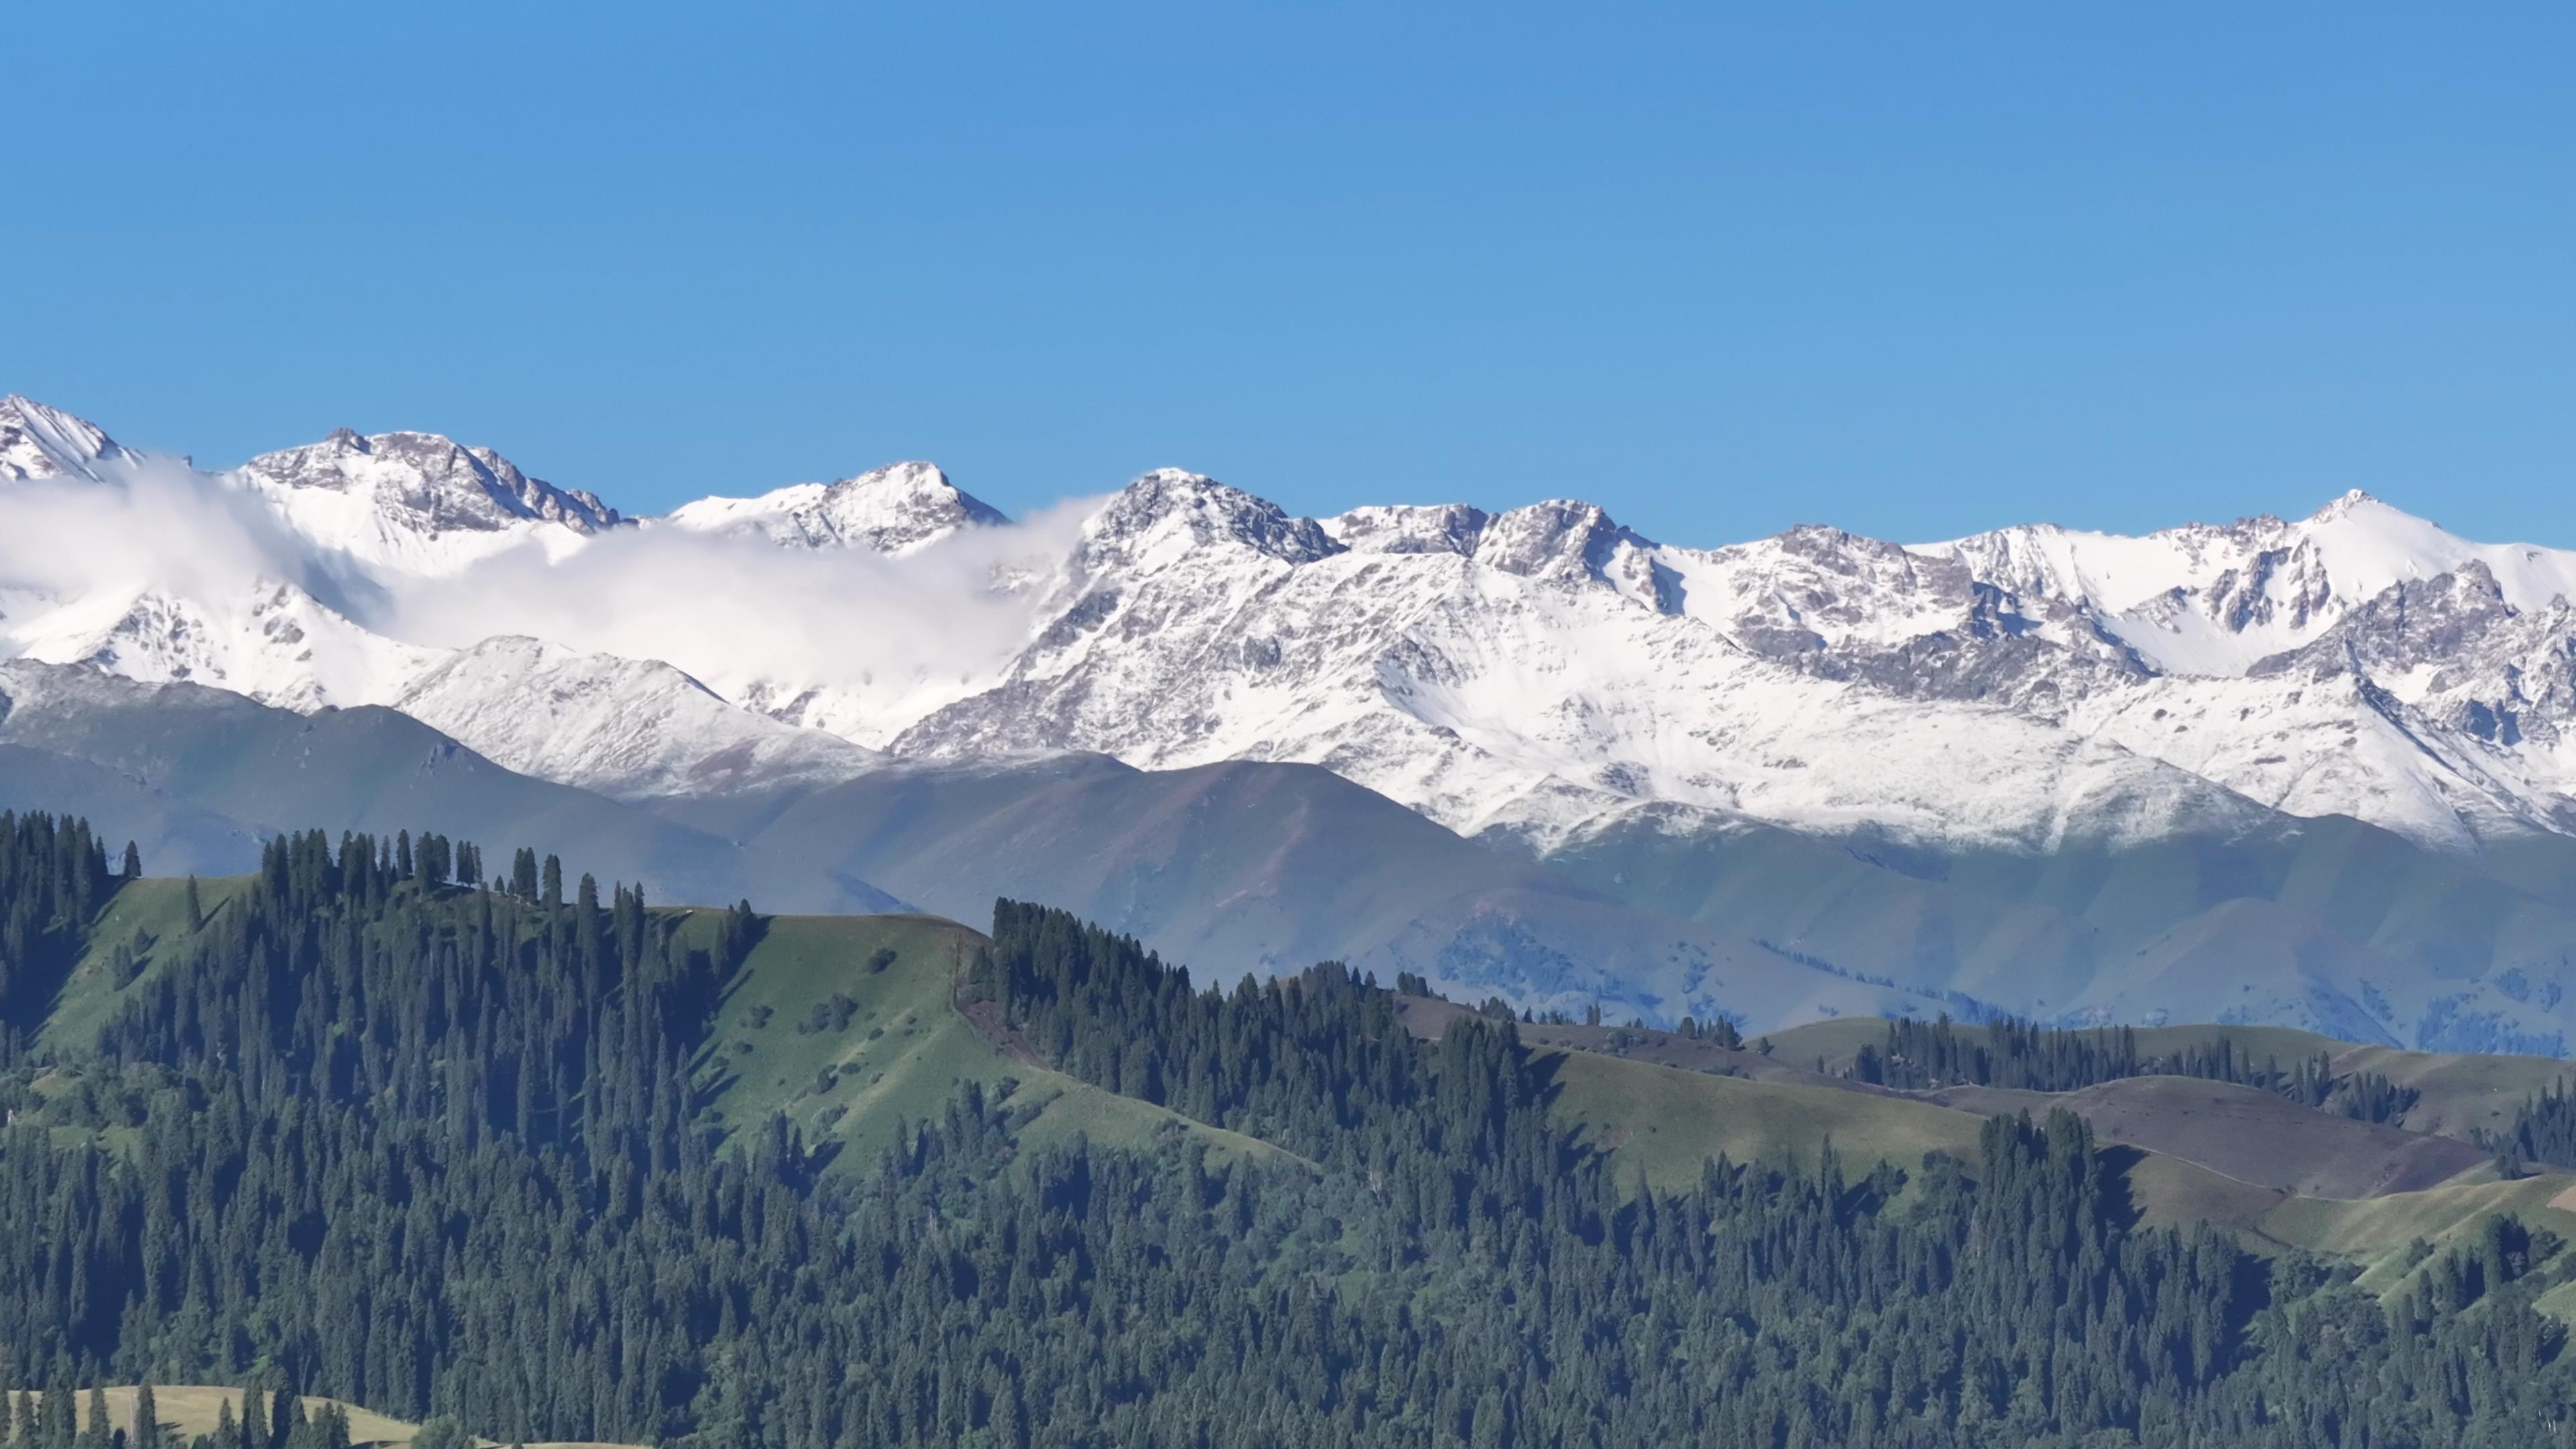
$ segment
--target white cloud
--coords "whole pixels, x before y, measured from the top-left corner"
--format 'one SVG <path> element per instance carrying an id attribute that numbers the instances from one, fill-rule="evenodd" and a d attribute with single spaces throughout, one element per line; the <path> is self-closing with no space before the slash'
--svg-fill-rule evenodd
<path id="1" fill-rule="evenodd" d="M 859 692 L 887 700 L 924 690 L 949 691 L 999 672 L 1029 639 L 1041 603 L 1093 502 L 1076 500 L 1007 526 L 968 530 L 898 559 L 859 549 L 789 549 L 757 537 L 647 525 L 606 534 L 555 560 L 533 547 L 504 552 L 449 578 L 393 580 L 387 599 L 361 621 L 411 642 L 455 648 L 502 634 L 534 634 L 579 650 L 666 660 L 726 694 L 757 680 L 788 688 Z"/>
<path id="2" fill-rule="evenodd" d="M 17 482 L 0 501 L 0 652 L 71 658 L 147 590 L 202 605 L 219 629 L 245 623 L 249 602 L 291 582 L 362 629 L 409 646 L 460 650 L 497 635 L 531 635 L 586 652 L 668 661 L 727 697 L 876 744 L 913 719 L 998 677 L 1033 635 L 1096 499 L 1068 500 L 1013 524 L 966 530 L 898 559 L 859 548 L 806 550 L 751 536 L 647 525 L 604 533 L 566 551 L 559 537 L 497 552 L 450 576 L 425 577 L 369 564 L 296 533 L 257 490 L 164 459 L 103 466 L 102 477 Z M 358 629 L 336 628 L 333 657 L 298 667 L 294 651 L 325 644 L 289 644 L 258 665 L 285 674 L 331 666 L 318 694 L 240 663 L 222 681 L 284 702 L 389 703 L 423 664 L 417 649 L 372 645 Z"/>
<path id="3" fill-rule="evenodd" d="M 153 589 L 192 596 L 242 590 L 262 579 L 295 582 L 320 595 L 345 594 L 347 581 L 332 576 L 258 498 L 168 460 L 148 458 L 127 462 L 100 462 L 100 479 L 68 477 L 12 483 L 0 527 L 0 585 L 60 597 Z"/>

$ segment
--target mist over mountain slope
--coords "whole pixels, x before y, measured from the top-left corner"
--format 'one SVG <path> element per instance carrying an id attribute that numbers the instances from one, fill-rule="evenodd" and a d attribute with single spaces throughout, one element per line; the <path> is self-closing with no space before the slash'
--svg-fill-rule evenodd
<path id="1" fill-rule="evenodd" d="M 904 761 L 956 786 L 972 768 L 1078 751 L 1161 772 L 1247 761 L 1316 764 L 1456 832 L 1561 868 L 1599 898 L 1902 985 L 2054 1017 L 2135 1019 L 2208 1010 L 2225 984 L 2240 1015 L 2401 1042 L 2563 1044 L 2576 952 L 2563 922 L 2576 845 L 2576 552 L 2470 542 L 2357 493 L 2302 519 L 2255 518 L 2123 538 L 2040 525 L 1909 546 L 1817 526 L 1712 549 L 1650 541 L 1588 504 L 1376 506 L 1309 520 L 1206 477 L 1168 468 L 1040 518 L 1012 522 L 919 462 L 629 520 L 597 496 L 537 480 L 495 452 L 420 433 L 338 434 L 218 474 L 131 452 L 82 419 L 15 397 L 0 403 L 0 503 L 26 524 L 0 543 L 0 646 L 20 658 L 221 688 L 299 712 L 387 704 L 512 770 L 626 800 L 825 795 Z M 1539 999 L 1583 988 L 1573 972 L 1496 987 Z M 1641 966 L 1617 1000 L 1680 999 Z"/>

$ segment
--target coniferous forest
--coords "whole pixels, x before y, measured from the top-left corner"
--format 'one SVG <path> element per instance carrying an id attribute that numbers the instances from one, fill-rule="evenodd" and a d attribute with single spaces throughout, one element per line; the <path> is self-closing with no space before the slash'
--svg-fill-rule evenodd
<path id="1" fill-rule="evenodd" d="M 2139 1225 L 2085 1123 L 2069 1113 L 1992 1118 L 1973 1156 L 1878 1164 L 1711 1161 L 1684 1189 L 1651 1187 L 1548 1119 L 1542 1065 L 1511 1022 L 1467 1014 L 1429 1043 L 1404 1030 L 1394 995 L 1336 965 L 1210 991 L 1127 940 L 1046 908 L 1003 901 L 952 996 L 1011 1053 L 1269 1149 L 1219 1153 L 1188 1134 L 1142 1146 L 1024 1145 L 1019 1094 L 971 1085 L 872 1161 L 835 1160 L 784 1119 L 722 1120 L 710 1107 L 707 1045 L 766 922 L 747 905 L 680 912 L 521 851 L 486 883 L 479 850 L 437 837 L 275 839 L 255 878 L 200 906 L 81 1050 L 38 1031 L 93 914 L 138 872 L 73 821 L 0 818 L 0 982 L 10 1126 L 0 1144 L 0 1380 L 13 1390 L 8 1449 L 109 1449 L 72 1407 L 95 1384 L 246 1384 L 206 1449 L 337 1449 L 348 1425 L 287 1410 L 292 1390 L 497 1438 L 798 1449 L 850 1446 L 1906 1446 L 2526 1446 L 2576 1443 L 2576 1378 L 2560 1324 L 2532 1305 L 2559 1278 L 2557 1242 L 2500 1216 L 2385 1303 L 2334 1262 L 2295 1252 L 2260 1257 L 2214 1230 Z M 2013 1037 L 1982 1070 L 2091 1076 L 2138 1064 Z M 1893 1041 L 1878 1070 L 1953 1071 L 1955 1043 Z"/>

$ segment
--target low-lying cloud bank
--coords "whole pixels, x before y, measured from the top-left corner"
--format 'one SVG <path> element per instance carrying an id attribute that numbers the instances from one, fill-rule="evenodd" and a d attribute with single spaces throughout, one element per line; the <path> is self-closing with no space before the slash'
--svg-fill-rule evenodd
<path id="1" fill-rule="evenodd" d="M 44 479 L 11 486 L 0 518 L 0 580 L 8 617 L 0 619 L 0 650 L 25 652 L 27 625 L 66 603 L 155 592 L 190 600 L 234 599 L 290 583 L 369 631 L 411 644 L 457 650 L 497 635 L 532 634 L 582 651 L 666 660 L 725 694 L 749 685 L 895 696 L 958 690 L 999 672 L 1027 641 L 1097 500 L 1072 500 L 1010 524 L 965 530 L 898 559 L 863 550 L 787 548 L 753 534 L 692 531 L 651 522 L 598 535 L 555 558 L 533 543 L 487 557 L 452 575 L 430 578 L 378 567 L 294 531 L 256 489 L 167 460 L 139 459 L 101 465 L 99 479 Z"/>

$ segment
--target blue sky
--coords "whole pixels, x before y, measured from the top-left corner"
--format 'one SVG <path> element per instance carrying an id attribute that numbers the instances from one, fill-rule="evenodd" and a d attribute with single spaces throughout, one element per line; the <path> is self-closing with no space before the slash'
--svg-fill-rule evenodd
<path id="1" fill-rule="evenodd" d="M 16 198 L 0 210 L 0 384 L 87 413 L 131 441 L 225 462 L 347 426 L 448 431 L 638 512 L 923 456 L 1006 509 L 1108 488 L 1148 466 L 1186 465 L 1318 514 L 1365 501 L 1596 499 L 1639 530 L 1680 543 L 1729 541 L 1812 520 L 1910 540 L 2038 517 L 2118 530 L 2313 506 L 2354 485 L 2477 536 L 2576 544 L 2576 19 L 2567 6 L 1757 6 L 967 5 L 909 7 L 385 6 L 82 6 L 17 26 L 8 95 Z"/>

